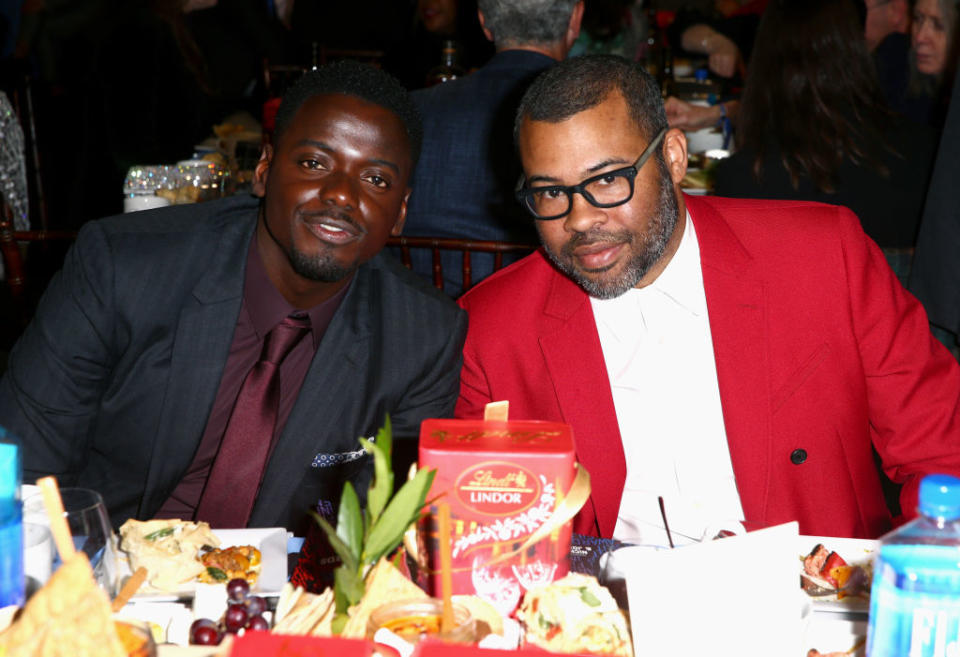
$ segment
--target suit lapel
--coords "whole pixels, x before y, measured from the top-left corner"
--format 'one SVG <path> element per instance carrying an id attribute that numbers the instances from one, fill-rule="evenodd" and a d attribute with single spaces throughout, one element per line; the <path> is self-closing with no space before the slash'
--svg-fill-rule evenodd
<path id="1" fill-rule="evenodd" d="M 352 285 L 320 343 L 283 431 L 271 455 L 250 522 L 251 527 L 274 523 L 277 517 L 302 512 L 296 497 L 311 472 L 310 465 L 315 455 L 324 451 L 340 451 L 335 442 L 347 428 L 352 431 L 368 400 L 364 391 L 366 376 L 356 374 L 378 370 L 370 365 L 370 343 L 369 309 L 375 307 L 370 298 L 371 292 L 370 271 L 361 266 Z M 358 449 L 360 445 L 353 441 L 348 449 Z"/>
<path id="2" fill-rule="evenodd" d="M 602 536 L 611 536 L 615 527 L 626 469 L 619 429 L 592 309 L 586 294 L 565 276 L 558 274 L 552 277 L 551 289 L 547 296 L 539 340 L 564 422 L 577 427 L 574 436 L 578 460 L 589 472 L 594 483 L 591 502 Z"/>
<path id="3" fill-rule="evenodd" d="M 193 293 L 185 302 L 175 327 L 167 387 L 147 477 L 146 493 L 141 503 L 140 515 L 151 515 L 163 502 L 170 492 L 161 482 L 178 481 L 192 460 L 203 433 L 220 381 L 229 351 L 242 301 L 246 255 L 256 221 L 231 221 L 223 230 L 213 263 L 194 288 Z"/>
<path id="4" fill-rule="evenodd" d="M 765 514 L 770 464 L 770 392 L 766 310 L 763 282 L 752 275 L 750 256 L 718 212 L 698 199 L 686 197 L 687 206 L 693 218 L 698 240 L 725 427 L 733 467 L 746 520 L 760 522 Z"/>

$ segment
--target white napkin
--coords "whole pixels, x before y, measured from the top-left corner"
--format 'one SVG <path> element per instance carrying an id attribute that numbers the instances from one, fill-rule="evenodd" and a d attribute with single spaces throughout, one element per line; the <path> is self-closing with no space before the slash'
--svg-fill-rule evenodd
<path id="1" fill-rule="evenodd" d="M 802 626 L 796 551 L 799 524 L 792 522 L 742 535 L 687 546 L 672 550 L 651 550 L 624 548 L 613 553 L 609 568 L 625 574 L 635 655 L 688 655 L 731 654 L 764 656 L 797 654 Z"/>

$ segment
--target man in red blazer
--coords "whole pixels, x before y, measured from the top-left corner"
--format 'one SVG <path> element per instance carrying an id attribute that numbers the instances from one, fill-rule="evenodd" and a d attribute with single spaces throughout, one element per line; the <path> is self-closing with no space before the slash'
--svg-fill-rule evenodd
<path id="1" fill-rule="evenodd" d="M 674 358 L 675 366 L 709 374 L 691 378 L 690 392 L 671 393 L 662 402 L 680 424 L 710 411 L 700 388 L 719 390 L 717 421 L 721 453 L 705 442 L 703 471 L 732 466 L 732 488 L 747 527 L 799 520 L 801 534 L 876 538 L 897 521 L 886 504 L 876 457 L 887 477 L 901 487 L 902 514 L 914 515 L 919 479 L 930 471 L 960 474 L 960 367 L 930 334 L 923 309 L 898 283 L 878 247 L 864 234 L 855 215 L 844 208 L 812 203 L 739 200 L 684 196 L 678 187 L 688 164 L 683 133 L 667 128 L 659 91 L 649 76 L 619 59 L 600 56 L 571 59 L 541 76 L 528 90 L 517 116 L 517 141 L 526 177 L 517 195 L 535 217 L 544 249 L 481 283 L 459 301 L 470 315 L 456 415 L 477 418 L 488 401 L 509 400 L 511 418 L 563 421 L 572 425 L 579 462 L 592 474 L 593 496 L 575 520 L 575 532 L 620 538 L 625 480 L 645 464 L 624 458 L 639 440 L 650 455 L 688 437 L 644 436 L 644 418 L 615 403 L 610 381 L 623 368 L 637 368 L 655 397 L 657 381 L 669 381 L 672 367 L 646 367 L 655 357 L 628 363 L 612 362 L 596 312 L 605 299 L 616 299 L 666 279 L 694 239 L 692 267 L 705 299 L 707 349 Z M 701 449 L 696 442 L 676 459 L 695 462 Z M 688 489 L 698 483 L 687 475 Z"/>

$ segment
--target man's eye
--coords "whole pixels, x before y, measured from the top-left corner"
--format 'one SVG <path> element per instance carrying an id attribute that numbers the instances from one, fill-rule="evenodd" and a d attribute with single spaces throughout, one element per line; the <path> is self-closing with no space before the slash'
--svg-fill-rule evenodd
<path id="1" fill-rule="evenodd" d="M 315 169 L 322 168 L 321 164 L 318 160 L 310 159 L 304 159 L 299 162 L 300 166 L 307 169 Z"/>
<path id="2" fill-rule="evenodd" d="M 368 182 L 379 188 L 386 189 L 390 187 L 390 181 L 383 177 L 378 175 L 371 175 L 367 177 Z"/>
<path id="3" fill-rule="evenodd" d="M 559 188 L 545 188 L 545 189 L 537 191 L 537 195 L 544 199 L 550 200 L 554 200 L 563 196 L 564 194 L 563 190 Z"/>
<path id="4" fill-rule="evenodd" d="M 602 184 L 607 185 L 613 184 L 617 180 L 618 176 L 614 175 L 606 175 L 600 178 L 596 181 Z"/>

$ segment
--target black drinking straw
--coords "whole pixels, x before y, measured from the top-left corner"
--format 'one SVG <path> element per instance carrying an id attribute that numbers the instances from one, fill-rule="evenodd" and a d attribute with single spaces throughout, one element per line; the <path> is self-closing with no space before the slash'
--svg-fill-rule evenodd
<path id="1" fill-rule="evenodd" d="M 666 534 L 670 548 L 674 548 L 674 545 L 671 534 L 665 511 L 664 501 L 662 496 L 658 496 L 658 500 Z"/>

